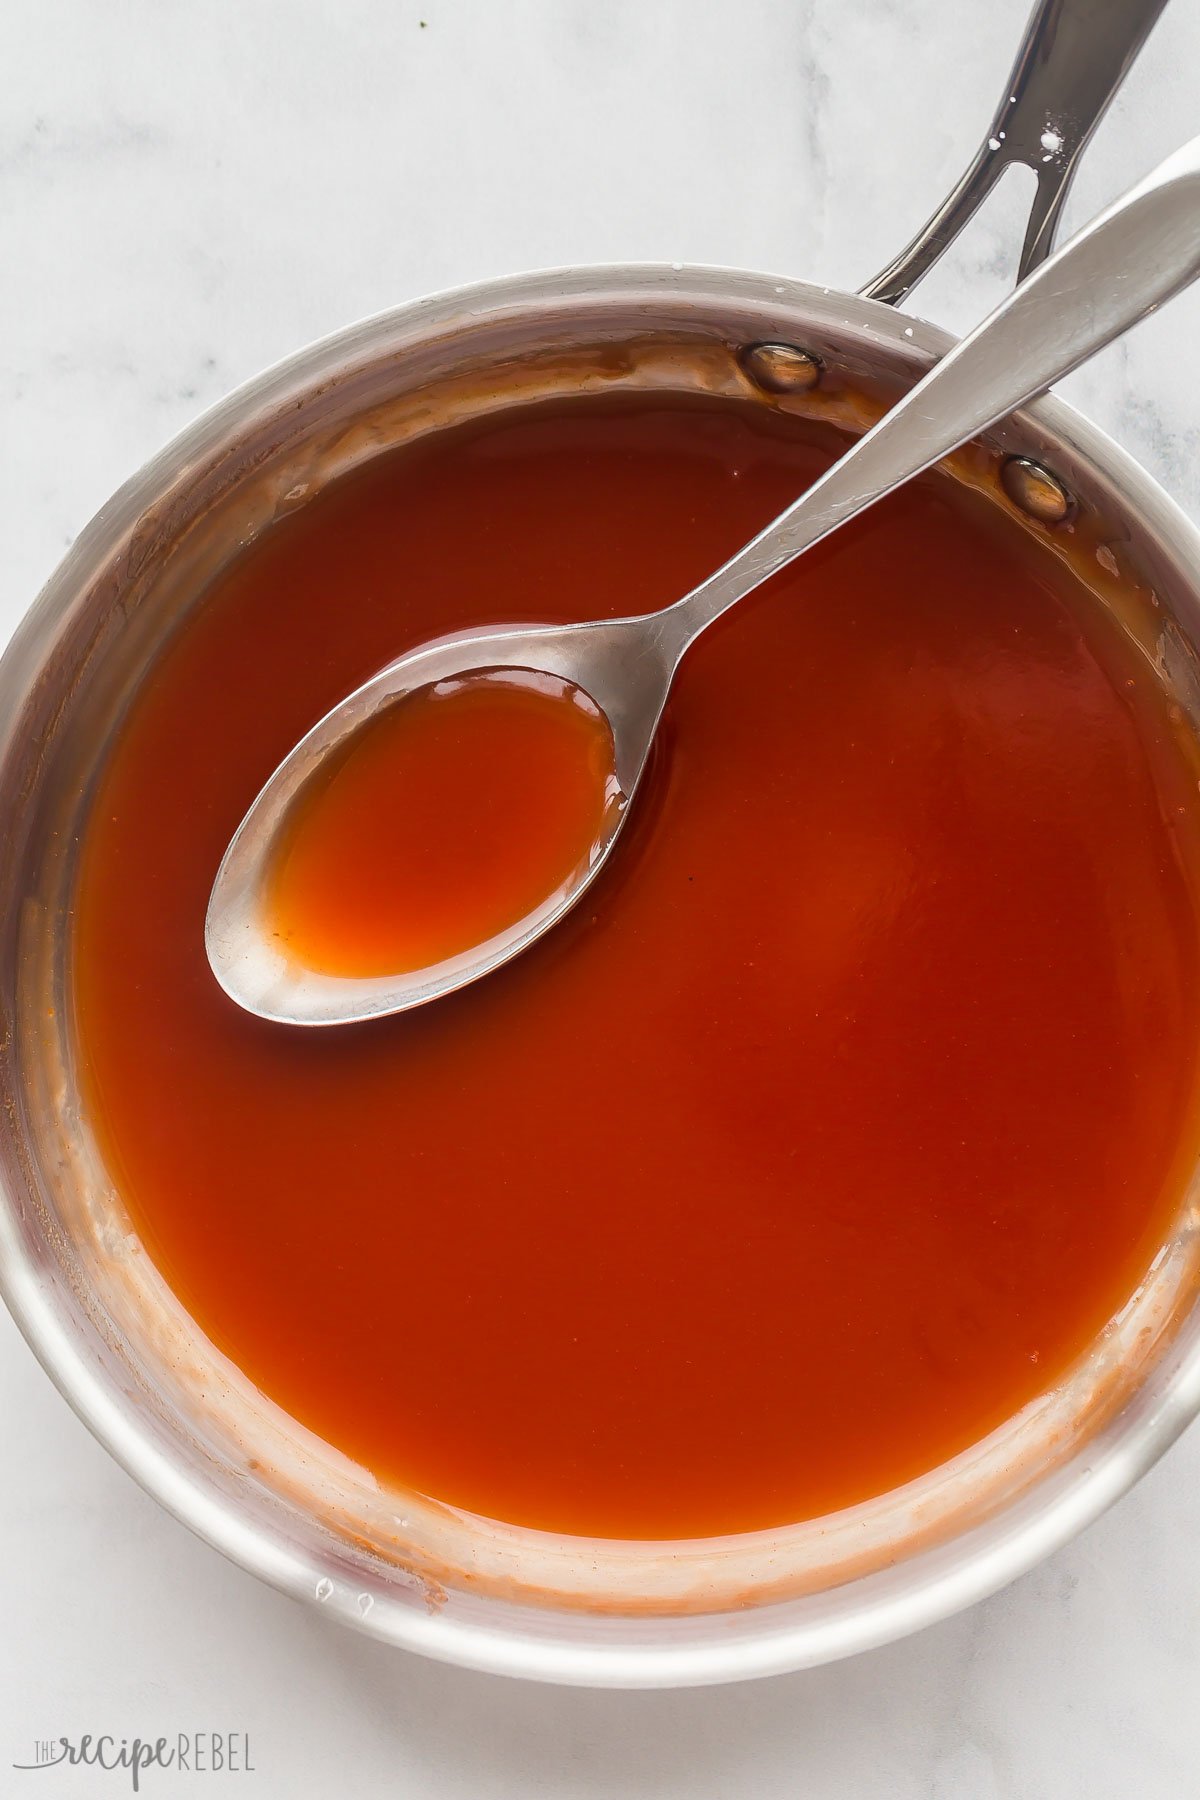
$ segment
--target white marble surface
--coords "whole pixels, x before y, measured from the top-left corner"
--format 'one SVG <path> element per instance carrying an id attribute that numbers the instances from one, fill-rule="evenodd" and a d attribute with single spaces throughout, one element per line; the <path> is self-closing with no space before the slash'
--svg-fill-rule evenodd
<path id="1" fill-rule="evenodd" d="M 854 285 L 883 263 L 945 189 L 985 125 L 1025 18 L 1018 0 L 466 0 L 7 0 L 0 136 L 0 545 L 0 638 L 7 634 L 72 536 L 118 481 L 204 406 L 268 361 L 352 318 L 443 285 L 535 265 L 634 258 L 724 261 Z M 256 1585 L 166 1517 L 115 1467 L 58 1399 L 4 1315 L 0 1320 L 0 1408 L 8 1448 L 0 1484 L 0 1793 L 60 1799 L 128 1791 L 120 1774 L 10 1774 L 40 1736 L 248 1730 L 256 1769 L 237 1788 L 287 1800 L 346 1794 L 460 1800 L 689 1797 L 779 1800 L 1195 1800 L 1200 1775 L 1200 1427 L 1086 1537 L 992 1601 L 909 1642 L 815 1673 L 720 1691 L 635 1695 L 543 1689 L 463 1674 L 361 1641 Z M 1119 434 L 1192 512 L 1200 512 L 1200 293 L 1183 298 L 1070 384 L 1079 402 Z M 1079 220 L 1200 123 L 1200 20 L 1194 0 L 1175 0 L 1092 148 L 1071 213 Z M 961 327 L 1001 293 L 1017 232 L 1017 197 L 1006 193 L 920 297 L 923 311 Z M 142 1791 L 170 1796 L 221 1792 L 221 1777 L 147 1774 Z"/>

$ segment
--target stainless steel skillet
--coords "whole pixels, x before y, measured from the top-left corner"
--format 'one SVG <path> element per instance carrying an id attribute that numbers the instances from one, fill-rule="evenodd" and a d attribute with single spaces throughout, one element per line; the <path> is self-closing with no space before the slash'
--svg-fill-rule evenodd
<path id="1" fill-rule="evenodd" d="M 638 1686 L 725 1680 L 811 1664 L 900 1635 L 994 1589 L 1063 1541 L 1141 1474 L 1200 1406 L 1200 1324 L 1191 1307 L 1200 1258 L 1190 1213 L 1183 1211 L 1144 1288 L 1068 1380 L 971 1452 L 902 1491 L 828 1520 L 716 1542 L 632 1545 L 554 1539 L 453 1513 L 417 1495 L 388 1493 L 286 1419 L 207 1343 L 149 1264 L 100 1163 L 76 1084 L 71 1031 L 68 915 L 76 841 L 96 769 L 133 691 L 206 580 L 250 538 L 334 475 L 390 445 L 479 413 L 551 394 L 653 385 L 770 398 L 770 403 L 855 427 L 947 347 L 945 335 L 880 303 L 900 298 L 931 264 L 1009 158 L 1037 158 L 1039 194 L 1025 254 L 1043 255 L 1079 152 L 1157 9 L 1091 4 L 1040 8 L 987 141 L 958 190 L 898 262 L 860 297 L 739 271 L 642 267 L 519 277 L 406 306 L 304 351 L 216 407 L 119 492 L 74 545 L 0 665 L 0 1101 L 0 1284 L 35 1352 L 89 1425 L 148 1490 L 210 1541 L 262 1577 L 381 1638 L 476 1667 L 566 1681 Z M 1185 706 L 1199 717 L 1200 537 L 1157 486 L 1102 434 L 1052 399 L 1010 419 L 958 471 L 996 494 L 1051 555 L 1086 556 L 1095 581 Z"/>

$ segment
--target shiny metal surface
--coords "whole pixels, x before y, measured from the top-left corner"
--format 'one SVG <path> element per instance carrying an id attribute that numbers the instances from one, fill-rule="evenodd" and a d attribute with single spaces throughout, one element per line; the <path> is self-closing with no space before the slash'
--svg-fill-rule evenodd
<path id="1" fill-rule="evenodd" d="M 1166 0 L 1038 0 L 988 132 L 958 184 L 904 251 L 862 290 L 864 296 L 897 305 L 936 263 L 1010 166 L 1022 165 L 1036 173 L 1036 188 L 1020 259 L 1018 279 L 1023 280 L 1051 251 L 1056 230 L 1082 152 L 1163 9 Z"/>
<path id="2" fill-rule="evenodd" d="M 613 727 L 618 783 L 632 803 L 676 669 L 695 639 L 717 618 L 811 546 L 1041 392 L 1200 275 L 1200 143 L 1200 138 L 1173 155 L 1034 272 L 845 453 L 805 494 L 690 594 L 655 615 L 556 627 L 505 626 L 421 647 L 392 663 L 328 713 L 275 771 L 238 828 L 214 882 L 204 933 L 210 966 L 230 998 L 261 1017 L 302 1026 L 356 1022 L 428 1003 L 494 970 L 550 929 L 590 886 L 618 838 L 629 808 L 610 809 L 590 860 L 567 884 L 512 928 L 465 953 L 423 969 L 355 980 L 317 973 L 286 954 L 275 934 L 265 895 L 280 826 L 300 789 L 322 763 L 383 706 L 426 684 L 486 668 L 512 667 L 542 671 L 570 681 L 594 698 Z"/>
<path id="3" fill-rule="evenodd" d="M 1064 486 L 1051 471 L 1027 457 L 1009 457 L 1001 468 L 1001 482 L 1010 499 L 1030 516 L 1048 524 L 1058 524 L 1068 519 L 1074 510 L 1072 499 Z"/>
<path id="4" fill-rule="evenodd" d="M 819 361 L 804 350 L 789 344 L 763 343 L 749 346 L 740 354 L 742 367 L 758 388 L 767 393 L 790 394 L 809 392 L 819 383 L 821 370 Z"/>

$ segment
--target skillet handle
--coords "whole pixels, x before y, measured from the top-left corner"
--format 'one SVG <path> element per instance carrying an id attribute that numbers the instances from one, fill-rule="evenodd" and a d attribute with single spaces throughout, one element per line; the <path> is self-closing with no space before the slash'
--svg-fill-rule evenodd
<path id="1" fill-rule="evenodd" d="M 981 147 L 953 191 L 907 248 L 860 292 L 865 297 L 899 305 L 949 247 L 1009 165 L 1022 164 L 1036 172 L 1037 186 L 1020 260 L 1019 281 L 1049 255 L 1059 219 L 1082 152 L 1163 9 L 1167 0 L 1037 0 L 997 112 Z"/>

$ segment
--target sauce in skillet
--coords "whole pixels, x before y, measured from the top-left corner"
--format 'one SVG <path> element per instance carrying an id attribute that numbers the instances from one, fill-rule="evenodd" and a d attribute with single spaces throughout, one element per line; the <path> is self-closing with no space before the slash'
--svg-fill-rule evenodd
<path id="1" fill-rule="evenodd" d="M 532 671 L 494 669 L 421 688 L 388 707 L 353 735 L 296 797 L 270 872 L 269 921 L 296 960 L 309 968 L 340 976 L 364 977 L 427 968 L 498 936 L 556 895 L 592 860 L 609 806 L 619 803 L 611 728 L 593 700 L 572 684 Z"/>
<path id="2" fill-rule="evenodd" d="M 837 451 L 833 435 L 762 408 L 657 395 L 513 412 L 376 460 L 278 524 L 221 578 L 161 657 L 102 772 L 82 856 L 75 920 L 77 1029 L 92 1120 L 149 1253 L 213 1339 L 289 1411 L 380 1477 L 466 1508 L 554 1532 L 684 1537 L 772 1526 L 847 1505 L 917 1475 L 986 1433 L 1062 1373 L 1140 1280 L 1173 1211 L 1196 1125 L 1198 793 L 1149 672 L 1074 578 L 989 504 L 935 474 L 907 488 L 780 576 L 705 635 L 682 666 L 651 766 L 613 860 L 566 922 L 498 974 L 431 1007 L 360 1027 L 309 1032 L 249 1018 L 220 992 L 204 960 L 204 907 L 226 843 L 267 774 L 324 710 L 413 643 L 494 621 L 596 617 L 665 605 L 710 570 L 808 484 Z"/>

